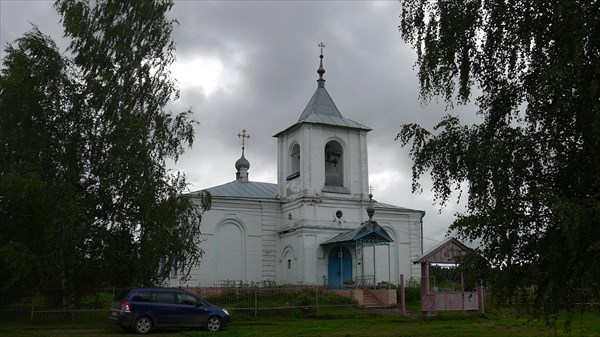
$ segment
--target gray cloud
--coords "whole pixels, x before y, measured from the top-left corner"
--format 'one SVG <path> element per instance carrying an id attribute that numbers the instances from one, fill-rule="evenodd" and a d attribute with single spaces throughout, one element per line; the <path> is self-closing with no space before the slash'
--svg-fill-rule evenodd
<path id="1" fill-rule="evenodd" d="M 422 106 L 418 99 L 418 84 L 414 64 L 416 59 L 415 52 L 402 41 L 398 31 L 400 8 L 399 2 L 296 1 L 292 2 L 250 1 L 177 1 L 170 15 L 180 22 L 174 33 L 178 63 L 190 65 L 183 70 L 185 78 L 180 78 L 182 94 L 180 100 L 169 105 L 173 112 L 193 108 L 195 119 L 199 121 L 195 144 L 172 168 L 185 171 L 193 191 L 231 181 L 235 176 L 234 162 L 240 157 L 240 145 L 236 134 L 245 128 L 252 135 L 245 154 L 251 163 L 250 176 L 252 180 L 276 182 L 276 140 L 273 135 L 295 123 L 316 88 L 319 49 L 316 45 L 321 41 L 326 44 L 324 61 L 326 86 L 333 99 L 344 116 L 373 128 L 368 137 L 370 179 L 377 200 L 406 207 L 425 210 L 424 231 L 426 249 L 442 239 L 457 210 L 462 210 L 463 204 L 450 203 L 442 212 L 434 205 L 429 182 L 423 180 L 424 194 L 411 194 L 411 162 L 407 151 L 393 140 L 402 123 L 416 122 L 430 129 L 446 113 L 444 105 L 433 103 Z M 1 17 L 0 41 L 3 47 L 31 28 L 30 22 L 38 25 L 42 31 L 57 39 L 61 48 L 66 48 L 59 20 L 50 1 L 0 1 Z M 475 121 L 473 105 L 459 109 L 471 120 Z M 205 88 L 188 85 L 195 80 L 204 83 Z M 194 66 L 193 60 L 204 64 L 203 68 Z M 209 72 L 215 70 L 216 78 L 209 77 Z"/>

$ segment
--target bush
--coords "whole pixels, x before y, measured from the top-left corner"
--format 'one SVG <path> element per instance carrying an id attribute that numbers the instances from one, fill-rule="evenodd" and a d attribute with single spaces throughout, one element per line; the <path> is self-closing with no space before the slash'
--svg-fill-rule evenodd
<path id="1" fill-rule="evenodd" d="M 224 290 L 215 294 L 206 296 L 205 299 L 214 304 L 228 309 L 237 314 L 246 314 L 264 316 L 304 316 L 313 314 L 318 305 L 320 310 L 326 307 L 351 307 L 357 305 L 353 299 L 322 289 L 311 287 L 306 288 L 237 288 Z"/>
<path id="2" fill-rule="evenodd" d="M 412 278 L 408 280 L 408 281 L 405 285 L 405 296 L 406 304 L 419 304 L 421 301 L 421 290 L 420 283 L 415 280 L 415 279 Z M 397 297 L 398 303 L 400 303 L 400 296 L 399 291 Z"/>

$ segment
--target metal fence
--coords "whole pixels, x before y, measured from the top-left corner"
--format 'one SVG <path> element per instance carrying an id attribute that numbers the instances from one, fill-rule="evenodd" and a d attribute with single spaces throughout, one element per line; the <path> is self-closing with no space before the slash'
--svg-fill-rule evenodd
<path id="1" fill-rule="evenodd" d="M 48 289 L 40 291 L 36 293 L 24 295 L 14 295 L 9 298 L 0 298 L 0 316 L 6 319 L 35 320 L 63 320 L 92 321 L 107 320 L 111 302 L 117 289 L 112 288 L 110 289 L 99 289 L 88 291 L 80 295 L 73 295 L 65 296 L 63 290 L 53 289 Z"/>
<path id="2" fill-rule="evenodd" d="M 239 286 L 230 286 L 189 287 L 185 289 L 202 297 L 211 303 L 228 310 L 234 319 L 240 319 L 258 317 L 285 317 L 357 315 L 364 314 L 353 299 L 330 290 L 323 286 L 289 287 Z M 78 321 L 106 321 L 112 300 L 122 290 L 115 287 L 88 291 L 83 294 L 66 298 L 61 290 L 46 290 L 24 296 L 14 296 L 10 299 L 0 299 L 0 316 L 5 319 L 13 319 L 37 321 L 69 320 Z"/>
<path id="3" fill-rule="evenodd" d="M 232 287 L 228 288 L 220 287 L 206 287 L 188 288 L 186 289 L 197 294 L 212 303 L 227 309 L 233 313 L 250 317 L 271 317 L 280 316 L 284 317 L 313 315 L 314 316 L 351 314 L 358 312 L 358 305 L 353 299 L 330 291 L 327 287 L 315 286 L 306 286 L 302 287 Z"/>
<path id="4" fill-rule="evenodd" d="M 343 281 L 341 277 L 332 277 L 328 278 L 324 276 L 323 279 L 323 285 L 328 287 L 330 289 L 341 289 L 360 288 L 364 288 L 373 287 L 377 286 L 374 275 L 366 275 L 364 276 L 356 276 L 355 280 L 349 280 Z"/>

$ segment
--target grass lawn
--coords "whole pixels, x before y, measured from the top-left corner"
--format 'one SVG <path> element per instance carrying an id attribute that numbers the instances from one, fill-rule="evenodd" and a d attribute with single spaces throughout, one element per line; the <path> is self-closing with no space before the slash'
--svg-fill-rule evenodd
<path id="1" fill-rule="evenodd" d="M 401 317 L 393 315 L 385 315 L 373 314 L 349 318 L 301 318 L 285 319 L 281 318 L 267 319 L 245 319 L 241 321 L 233 321 L 233 325 L 220 332 L 214 333 L 193 330 L 181 331 L 162 331 L 150 333 L 154 336 L 274 336 L 338 336 L 343 337 L 376 336 L 426 336 L 430 337 L 439 336 L 449 337 L 457 336 L 600 336 L 600 314 L 587 314 L 577 317 L 570 332 L 565 332 L 559 322 L 557 329 L 546 327 L 542 322 L 531 322 L 524 318 L 504 317 L 471 313 L 439 313 L 436 317 L 427 318 L 419 317 Z M 3 320 L 0 324 L 0 336 L 37 336 L 41 337 L 60 336 L 134 336 L 117 327 L 100 323 L 78 324 L 38 323 L 27 323 L 8 322 Z"/>

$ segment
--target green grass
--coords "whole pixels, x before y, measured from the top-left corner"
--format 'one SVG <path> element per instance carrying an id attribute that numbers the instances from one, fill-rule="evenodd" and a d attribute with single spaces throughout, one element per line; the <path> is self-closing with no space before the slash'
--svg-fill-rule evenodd
<path id="1" fill-rule="evenodd" d="M 441 312 L 437 316 L 428 318 L 418 316 L 402 317 L 395 315 L 368 314 L 350 317 L 322 318 L 296 318 L 246 319 L 239 321 L 233 321 L 233 325 L 218 333 L 211 333 L 193 330 L 181 331 L 165 331 L 152 333 L 153 336 L 217 336 L 221 337 L 232 336 L 314 336 L 351 337 L 374 336 L 404 336 L 408 337 L 425 336 L 431 337 L 440 336 L 448 337 L 459 336 L 567 336 L 600 336 L 600 314 L 586 314 L 576 317 L 570 332 L 563 331 L 561 322 L 556 323 L 558 328 L 547 327 L 541 322 L 532 322 L 526 319 L 507 315 L 480 315 L 475 313 Z M 84 324 L 34 323 L 24 323 L 1 321 L 0 326 L 0 336 L 36 336 L 43 337 L 66 336 L 132 336 L 109 324 L 92 323 Z"/>

